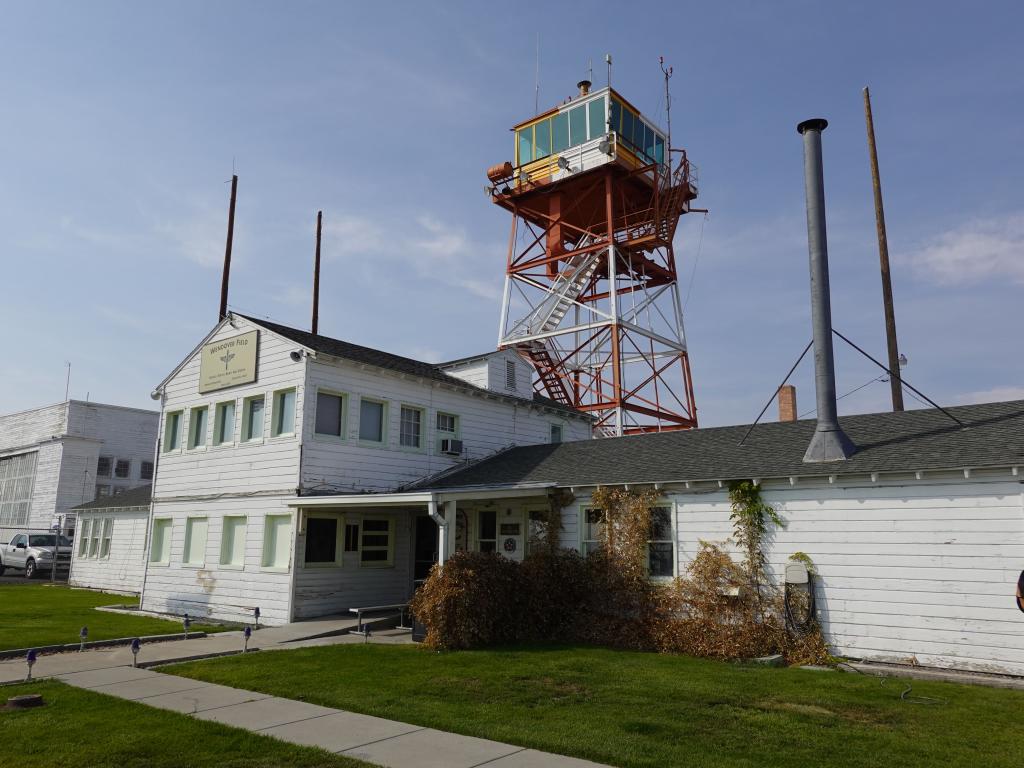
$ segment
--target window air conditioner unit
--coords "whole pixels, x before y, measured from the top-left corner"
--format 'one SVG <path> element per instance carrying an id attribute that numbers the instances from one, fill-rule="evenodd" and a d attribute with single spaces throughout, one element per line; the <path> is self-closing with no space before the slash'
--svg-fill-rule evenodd
<path id="1" fill-rule="evenodd" d="M 453 439 L 442 439 L 440 442 L 440 449 L 442 454 L 456 456 L 461 455 L 463 450 L 463 443 L 461 440 Z"/>

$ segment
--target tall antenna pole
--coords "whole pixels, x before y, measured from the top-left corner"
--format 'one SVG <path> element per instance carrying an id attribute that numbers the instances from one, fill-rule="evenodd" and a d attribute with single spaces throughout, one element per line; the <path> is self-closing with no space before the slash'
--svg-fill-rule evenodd
<path id="1" fill-rule="evenodd" d="M 536 37 L 536 54 L 535 77 L 535 115 L 539 113 L 539 75 L 540 63 L 539 30 Z"/>
<path id="2" fill-rule="evenodd" d="M 70 383 L 71 369 L 72 365 L 70 361 L 64 361 L 67 368 L 65 396 L 64 400 L 67 401 L 69 398 Z"/>
<path id="3" fill-rule="evenodd" d="M 612 67 L 612 57 L 610 53 L 605 53 L 605 59 L 607 70 L 607 79 L 606 84 L 609 88 L 610 86 Z"/>
<path id="4" fill-rule="evenodd" d="M 673 73 L 673 68 L 670 66 L 666 69 L 663 56 L 659 56 L 659 64 L 664 76 L 666 112 L 668 146 L 670 150 L 672 145 L 671 138 L 672 133 L 671 128 L 671 102 L 669 84 L 669 80 Z"/>
<path id="5" fill-rule="evenodd" d="M 238 176 L 233 174 L 231 184 L 231 192 L 229 208 L 228 226 L 222 279 L 219 320 L 223 320 L 227 315 L 228 291 L 232 248 Z"/>
<path id="6" fill-rule="evenodd" d="M 322 218 L 322 210 L 317 212 L 315 256 L 313 286 L 313 293 L 312 314 L 311 331 L 313 335 L 317 335 L 318 331 L 319 284 L 320 280 L 321 246 Z"/>
<path id="7" fill-rule="evenodd" d="M 904 411 L 904 406 L 900 376 L 899 353 L 896 332 L 888 247 L 877 155 L 869 88 L 865 86 L 863 93 L 868 145 L 871 168 L 876 224 L 879 252 L 889 368 L 891 372 L 890 380 L 893 411 Z"/>

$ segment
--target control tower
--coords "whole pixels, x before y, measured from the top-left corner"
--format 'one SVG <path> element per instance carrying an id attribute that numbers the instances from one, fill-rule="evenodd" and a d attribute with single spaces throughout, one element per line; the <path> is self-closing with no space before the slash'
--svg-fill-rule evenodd
<path id="1" fill-rule="evenodd" d="M 590 81 L 581 81 L 578 94 L 561 105 L 514 126 L 514 161 L 492 167 L 488 172 L 492 201 L 512 214 L 498 348 L 515 348 L 537 370 L 536 390 L 551 399 L 593 414 L 597 420 L 595 434 L 609 436 L 692 428 L 698 426 L 679 295 L 673 242 L 679 220 L 697 195 L 696 173 L 684 150 L 670 148 L 668 136 L 610 86 L 592 91 Z"/>

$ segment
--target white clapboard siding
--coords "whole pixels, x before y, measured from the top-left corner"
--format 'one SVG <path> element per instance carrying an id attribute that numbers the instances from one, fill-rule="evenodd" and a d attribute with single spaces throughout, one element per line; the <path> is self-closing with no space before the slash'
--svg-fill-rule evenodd
<path id="1" fill-rule="evenodd" d="M 296 345 L 260 328 L 257 366 L 258 380 L 253 384 L 239 386 L 199 395 L 200 353 L 194 354 L 166 384 L 161 427 L 161 440 L 167 413 L 182 411 L 181 448 L 174 451 L 162 450 L 154 497 L 158 499 L 192 495 L 294 490 L 298 483 L 300 450 L 298 436 L 302 427 L 302 409 L 298 407 L 303 398 L 304 363 L 293 361 L 290 356 Z M 274 391 L 295 387 L 296 391 L 295 435 L 270 437 Z M 264 437 L 259 441 L 241 442 L 244 399 L 264 395 Z M 212 445 L 216 404 L 225 401 L 235 402 L 235 418 L 233 443 L 223 446 Z M 208 405 L 207 429 L 203 446 L 195 450 L 187 450 L 191 408 Z M 236 329 L 226 324 L 211 338 L 212 342 L 234 337 L 259 328 L 238 317 Z"/>
<path id="2" fill-rule="evenodd" d="M 153 519 L 172 518 L 170 563 L 166 565 L 148 564 L 142 607 L 147 610 L 237 621 L 251 621 L 254 607 L 260 607 L 262 623 L 279 624 L 289 621 L 291 572 L 263 568 L 264 519 L 266 515 L 294 515 L 286 505 L 291 497 L 260 497 L 224 498 L 215 503 L 175 502 L 154 502 Z M 224 515 L 246 515 L 245 562 L 242 568 L 221 566 L 221 537 Z M 183 564 L 186 519 L 190 516 L 207 516 L 208 525 L 205 562 L 201 566 Z"/>
<path id="3" fill-rule="evenodd" d="M 300 534 L 297 541 L 298 565 L 295 576 L 295 613 L 297 618 L 349 613 L 349 608 L 402 603 L 410 599 L 413 590 L 412 567 L 412 547 L 415 512 L 400 512 L 379 514 L 374 512 L 368 516 L 376 518 L 382 517 L 394 520 L 395 539 L 393 565 L 386 567 L 361 567 L 359 552 L 343 552 L 341 566 L 307 566 L 302 562 L 305 549 L 305 535 Z M 363 517 L 361 513 L 347 512 L 342 523 L 359 523 Z"/>
<path id="4" fill-rule="evenodd" d="M 149 506 L 140 507 L 82 511 L 79 515 L 78 533 L 83 531 L 82 524 L 88 521 L 112 520 L 110 553 L 107 558 L 79 556 L 79 539 L 75 540 L 69 582 L 71 586 L 90 588 L 119 593 L 136 594 L 141 592 L 145 571 L 145 562 Z"/>
<path id="5" fill-rule="evenodd" d="M 1024 504 L 1019 481 L 986 481 L 938 477 L 901 485 L 777 484 L 766 486 L 762 497 L 778 511 L 786 526 L 771 528 L 765 544 L 770 573 L 778 582 L 790 555 L 799 551 L 808 554 L 816 565 L 819 616 L 827 639 L 835 653 L 850 657 L 1024 675 L 1024 630 L 1013 598 L 1016 580 L 1024 564 Z M 741 555 L 729 538 L 733 533 L 727 491 L 670 494 L 674 507 L 679 571 L 683 573 L 704 540 L 721 544 L 738 559 Z M 563 520 L 570 525 L 585 498 L 564 511 Z"/>
<path id="6" fill-rule="evenodd" d="M 308 416 L 305 429 L 302 483 L 304 488 L 331 488 L 369 490 L 388 490 L 455 466 L 467 460 L 479 459 L 514 445 L 545 443 L 549 441 L 551 424 L 562 424 L 565 440 L 589 439 L 591 430 L 587 421 L 535 406 L 528 400 L 517 403 L 483 393 L 473 394 L 413 377 L 405 377 L 341 361 L 334 363 L 311 361 L 304 407 Z M 343 440 L 314 434 L 316 397 L 318 389 L 347 395 L 345 436 Z M 363 396 L 388 402 L 385 446 L 372 446 L 359 441 L 359 401 Z M 427 415 L 423 423 L 424 451 L 402 449 L 399 444 L 400 411 L 402 404 L 424 409 Z M 465 446 L 462 457 L 443 456 L 438 449 L 439 434 L 435 431 L 437 411 L 455 414 L 459 417 L 459 434 Z"/>

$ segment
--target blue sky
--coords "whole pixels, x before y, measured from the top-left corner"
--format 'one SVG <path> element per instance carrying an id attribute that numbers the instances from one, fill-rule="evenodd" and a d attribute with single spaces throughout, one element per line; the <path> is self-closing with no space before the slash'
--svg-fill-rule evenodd
<path id="1" fill-rule="evenodd" d="M 654 3 L 84 3 L 6 2 L 0 33 L 0 98 L 4 141 L 0 153 L 0 319 L 3 325 L 0 413 L 62 399 L 66 359 L 72 362 L 71 396 L 152 408 L 148 393 L 216 321 L 231 167 L 240 178 L 230 305 L 303 328 L 308 324 L 314 212 L 326 211 L 320 328 L 327 334 L 423 359 L 448 359 L 494 347 L 509 219 L 483 196 L 486 167 L 512 157 L 510 126 L 533 113 L 536 31 L 540 31 L 540 103 L 549 107 L 571 94 L 592 58 L 596 84 L 605 84 L 603 55 L 612 52 L 614 86 L 650 116 L 663 115 L 658 55 L 673 65 L 673 136 L 700 167 L 701 204 L 712 213 L 684 218 L 677 248 L 699 419 L 704 426 L 751 421 L 810 337 L 800 120 L 819 115 L 831 121 L 824 142 L 835 326 L 881 358 L 884 345 L 876 242 L 860 88 L 871 85 L 884 190 L 901 350 L 910 358 L 905 378 L 943 404 L 1024 397 L 1024 205 L 1022 6 L 1010 3 Z M 871 364 L 837 347 L 838 391 L 845 394 L 876 376 Z M 840 401 L 842 413 L 886 409 L 889 385 L 875 382 Z M 801 413 L 814 407 L 809 362 L 795 376 Z"/>

